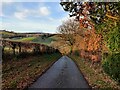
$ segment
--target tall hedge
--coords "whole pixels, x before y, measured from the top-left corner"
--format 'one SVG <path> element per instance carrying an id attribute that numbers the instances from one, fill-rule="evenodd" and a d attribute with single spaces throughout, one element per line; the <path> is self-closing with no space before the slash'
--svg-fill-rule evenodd
<path id="1" fill-rule="evenodd" d="M 120 53 L 115 53 L 111 55 L 106 56 L 108 57 L 103 61 L 103 68 L 105 72 L 111 76 L 111 78 L 112 78 L 120 84 Z"/>

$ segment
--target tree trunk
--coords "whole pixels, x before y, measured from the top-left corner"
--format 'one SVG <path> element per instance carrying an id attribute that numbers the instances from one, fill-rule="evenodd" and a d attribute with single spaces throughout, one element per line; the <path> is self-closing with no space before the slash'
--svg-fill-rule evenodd
<path id="1" fill-rule="evenodd" d="M 15 48 L 13 48 L 13 55 L 15 55 Z"/>
<path id="2" fill-rule="evenodd" d="M 19 46 L 19 55 L 21 52 L 21 46 Z"/>
<path id="3" fill-rule="evenodd" d="M 4 56 L 4 50 L 5 46 L 3 46 L 2 49 L 2 56 Z"/>

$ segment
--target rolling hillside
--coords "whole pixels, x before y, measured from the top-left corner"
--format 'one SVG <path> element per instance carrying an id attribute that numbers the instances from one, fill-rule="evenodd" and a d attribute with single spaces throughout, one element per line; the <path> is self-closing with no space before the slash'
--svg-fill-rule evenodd
<path id="1" fill-rule="evenodd" d="M 55 41 L 56 40 L 54 36 L 48 37 L 41 38 L 43 37 L 41 36 L 37 37 L 33 36 L 35 37 L 29 37 L 19 38 L 15 38 L 11 40 L 20 41 L 31 42 L 45 44 L 45 45 L 49 45 L 53 42 L 51 41 Z"/>
<path id="2" fill-rule="evenodd" d="M 11 37 L 16 35 L 16 33 L 3 30 L 2 31 L 1 29 L 0 34 L 2 38 L 6 38 Z"/>
<path id="3" fill-rule="evenodd" d="M 29 42 L 39 43 L 47 45 L 50 45 L 52 42 L 57 40 L 57 35 L 55 35 L 47 33 L 36 33 L 38 32 L 34 33 L 16 33 L 11 31 L 10 33 L 10 31 L 2 30 L 0 32 L 1 37 L 5 39 L 9 39 L 15 41 Z"/>

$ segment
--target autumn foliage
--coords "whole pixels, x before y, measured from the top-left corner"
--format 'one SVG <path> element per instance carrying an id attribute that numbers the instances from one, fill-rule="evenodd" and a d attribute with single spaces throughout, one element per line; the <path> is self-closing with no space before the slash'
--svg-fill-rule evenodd
<path id="1" fill-rule="evenodd" d="M 101 41 L 102 39 L 100 35 L 95 33 L 95 32 L 91 30 L 87 30 L 89 31 L 85 32 L 85 37 L 83 39 L 84 43 L 84 47 L 82 48 L 80 53 L 81 57 L 85 57 L 84 58 L 92 60 L 93 62 L 97 62 L 101 60 L 101 49 L 102 51 Z"/>

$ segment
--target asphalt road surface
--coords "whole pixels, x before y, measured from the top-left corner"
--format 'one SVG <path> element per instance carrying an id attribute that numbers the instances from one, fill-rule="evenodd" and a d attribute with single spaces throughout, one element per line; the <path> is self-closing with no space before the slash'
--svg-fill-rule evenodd
<path id="1" fill-rule="evenodd" d="M 80 71 L 79 70 L 76 65 L 69 57 L 65 56 L 61 57 L 58 61 L 54 63 L 52 67 L 49 68 L 51 69 L 49 69 L 35 82 L 29 87 L 29 89 L 32 88 L 90 88 L 87 82 L 84 78 Z"/>

